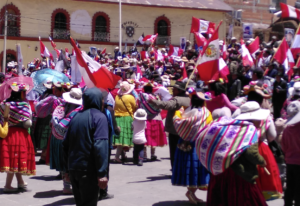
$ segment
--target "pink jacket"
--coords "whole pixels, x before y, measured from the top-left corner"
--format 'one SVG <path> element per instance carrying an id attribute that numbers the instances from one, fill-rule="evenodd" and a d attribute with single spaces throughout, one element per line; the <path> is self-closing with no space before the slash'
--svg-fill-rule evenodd
<path id="1" fill-rule="evenodd" d="M 212 95 L 212 100 L 210 101 L 206 101 L 207 109 L 211 112 L 212 112 L 216 109 L 224 107 L 224 106 L 227 107 L 233 112 L 237 109 L 239 108 L 237 107 L 230 102 L 228 98 L 225 94 L 221 94 L 217 96 L 213 96 L 213 93 Z"/>

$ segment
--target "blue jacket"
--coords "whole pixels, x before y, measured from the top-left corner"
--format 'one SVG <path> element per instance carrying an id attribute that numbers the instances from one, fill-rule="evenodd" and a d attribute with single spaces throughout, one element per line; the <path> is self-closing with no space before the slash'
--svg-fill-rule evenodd
<path id="1" fill-rule="evenodd" d="M 102 108 L 102 99 L 103 99 L 101 91 L 97 88 L 90 88 L 92 89 L 87 89 L 83 95 L 83 103 L 84 109 L 76 114 L 71 121 L 66 135 L 63 141 L 64 159 L 67 166 L 67 170 L 77 171 L 96 172 L 99 178 L 107 176 L 108 156 L 108 145 L 109 131 L 107 117 L 101 112 Z"/>

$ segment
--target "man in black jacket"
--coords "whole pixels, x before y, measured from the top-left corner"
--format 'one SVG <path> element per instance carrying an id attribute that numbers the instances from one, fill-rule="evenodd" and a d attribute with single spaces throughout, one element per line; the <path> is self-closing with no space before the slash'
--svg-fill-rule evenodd
<path id="1" fill-rule="evenodd" d="M 77 206 L 96 206 L 98 199 L 99 189 L 106 189 L 108 181 L 107 177 L 108 155 L 108 143 L 109 131 L 107 117 L 102 113 L 104 104 L 102 93 L 98 88 L 90 88 L 92 89 L 87 89 L 83 95 L 83 103 L 84 109 L 76 114 L 70 123 L 69 129 L 63 142 L 64 158 L 70 178 L 73 190 L 75 201 Z"/>
<path id="2" fill-rule="evenodd" d="M 273 93 L 272 101 L 274 113 L 274 118 L 275 120 L 281 116 L 280 114 L 283 104 L 285 101 L 287 97 L 287 85 L 286 81 L 282 79 L 283 74 L 282 72 L 278 72 L 276 76 L 276 81 L 274 82 Z"/>

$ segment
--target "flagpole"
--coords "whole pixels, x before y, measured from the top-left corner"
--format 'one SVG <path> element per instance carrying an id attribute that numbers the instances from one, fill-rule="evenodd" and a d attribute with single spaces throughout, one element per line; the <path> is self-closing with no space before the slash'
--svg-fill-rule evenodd
<path id="1" fill-rule="evenodd" d="M 199 64 L 201 60 L 202 56 L 199 55 L 199 57 L 196 63 L 195 67 L 193 71 L 188 79 L 187 83 L 186 84 L 185 89 L 186 89 L 191 79 L 194 74 L 194 73 L 197 68 L 197 67 Z"/>
<path id="2" fill-rule="evenodd" d="M 121 8 L 121 4 L 122 0 L 119 0 L 119 50 L 122 54 L 122 25 L 121 27 L 122 23 Z"/>
<path id="3" fill-rule="evenodd" d="M 5 21 L 4 32 L 4 36 L 3 51 L 3 57 L 2 70 L 3 74 L 5 74 L 6 68 L 6 51 L 7 35 L 7 25 L 8 13 L 6 9 L 5 12 Z"/>

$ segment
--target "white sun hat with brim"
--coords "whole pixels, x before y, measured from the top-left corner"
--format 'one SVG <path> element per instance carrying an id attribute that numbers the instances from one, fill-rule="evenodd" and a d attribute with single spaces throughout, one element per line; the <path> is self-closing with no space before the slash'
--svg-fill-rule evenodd
<path id="1" fill-rule="evenodd" d="M 147 120 L 147 114 L 145 110 L 140 108 L 140 109 L 137 110 L 134 114 L 134 119 L 141 120 Z"/>
<path id="2" fill-rule="evenodd" d="M 265 109 L 261 109 L 259 104 L 257 102 L 253 101 L 248 101 L 250 102 L 247 102 L 240 107 L 241 112 L 242 113 L 235 118 L 235 119 L 240 120 L 263 120 L 267 119 L 267 118 L 270 114 L 270 110 Z"/>
<path id="3" fill-rule="evenodd" d="M 130 84 L 126 81 L 124 81 L 120 83 L 120 88 L 117 93 L 120 95 L 130 94 L 134 88 L 135 86 L 131 84 Z"/>
<path id="4" fill-rule="evenodd" d="M 81 89 L 77 88 L 72 88 L 70 91 L 70 92 L 63 93 L 63 99 L 67 102 L 72 104 L 81 105 L 82 105 L 82 93 Z"/>
<path id="5" fill-rule="evenodd" d="M 288 119 L 286 123 L 286 125 L 292 125 L 297 123 L 300 122 L 300 102 L 296 100 L 296 101 L 291 102 L 288 106 L 287 109 L 287 113 L 289 118 Z"/>

